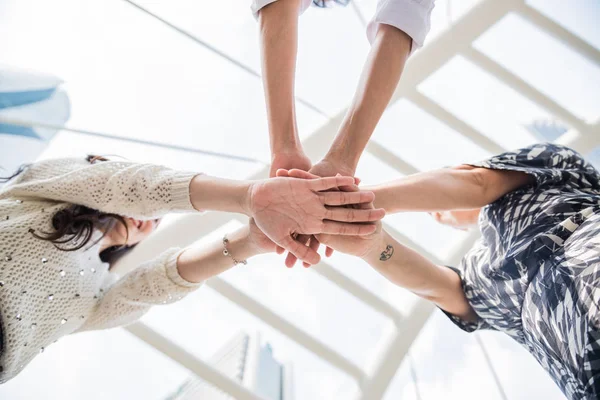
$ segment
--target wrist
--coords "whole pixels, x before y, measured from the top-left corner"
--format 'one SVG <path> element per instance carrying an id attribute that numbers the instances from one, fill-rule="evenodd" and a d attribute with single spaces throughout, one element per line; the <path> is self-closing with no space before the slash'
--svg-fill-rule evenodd
<path id="1" fill-rule="evenodd" d="M 346 146 L 332 146 L 323 159 L 335 167 L 338 171 L 342 171 L 347 174 L 350 174 L 350 176 L 354 176 L 358 162 L 358 158 L 356 157 L 355 152 L 348 147 L 344 148 Z"/>
<path id="2" fill-rule="evenodd" d="M 246 216 L 251 217 L 252 215 L 252 205 L 253 195 L 256 183 L 255 181 L 247 181 L 241 190 L 238 199 L 240 206 L 241 213 L 245 214 Z"/>
<path id="3" fill-rule="evenodd" d="M 375 243 L 371 248 L 362 258 L 363 260 L 372 265 L 379 262 L 384 261 L 382 258 L 391 258 L 390 253 L 394 253 L 396 245 L 392 237 L 384 230 Z"/>
<path id="4" fill-rule="evenodd" d="M 231 258 L 238 261 L 242 261 L 262 253 L 253 242 L 248 227 L 245 226 L 231 233 L 226 235 L 228 241 L 225 247 L 231 256 Z"/>

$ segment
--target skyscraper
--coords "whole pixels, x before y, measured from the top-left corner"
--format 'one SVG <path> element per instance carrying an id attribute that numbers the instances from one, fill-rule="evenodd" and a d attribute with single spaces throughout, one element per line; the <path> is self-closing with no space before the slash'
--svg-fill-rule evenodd
<path id="1" fill-rule="evenodd" d="M 238 381 L 259 395 L 269 400 L 293 400 L 292 393 L 291 365 L 278 362 L 273 356 L 272 348 L 269 343 L 262 345 L 258 334 L 253 337 L 244 333 L 240 333 L 216 353 L 211 361 L 215 368 L 233 379 Z M 234 400 L 232 397 L 199 378 L 191 378 L 179 387 L 177 391 L 165 400 Z"/>

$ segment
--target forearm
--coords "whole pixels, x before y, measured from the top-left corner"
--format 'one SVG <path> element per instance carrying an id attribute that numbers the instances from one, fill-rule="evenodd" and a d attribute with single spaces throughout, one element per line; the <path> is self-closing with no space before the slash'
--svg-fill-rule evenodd
<path id="1" fill-rule="evenodd" d="M 187 281 L 193 283 L 202 282 L 227 270 L 234 266 L 233 258 L 223 255 L 224 248 L 222 240 L 217 240 L 210 244 L 202 247 L 191 247 L 183 251 L 179 257 L 177 263 L 177 268 L 180 276 Z M 228 235 L 227 249 L 234 258 L 239 261 L 247 259 L 262 253 L 250 240 L 249 230 L 246 226 Z"/>
<path id="2" fill-rule="evenodd" d="M 297 53 L 298 19 L 300 0 L 279 0 L 264 7 L 259 13 L 263 81 L 267 111 L 271 150 L 273 154 L 297 147 L 300 143 L 297 128 L 295 109 L 294 82 L 296 58 Z"/>
<path id="3" fill-rule="evenodd" d="M 476 316 L 468 302 L 462 288 L 460 277 L 452 270 L 434 264 L 413 250 L 402 245 L 386 232 L 384 232 L 379 245 L 363 258 L 376 270 L 393 283 L 413 292 L 417 295 L 431 301 L 444 310 L 466 320 L 475 320 Z"/>
<path id="4" fill-rule="evenodd" d="M 397 86 L 406 61 L 410 53 L 412 39 L 398 28 L 387 25 L 382 25 L 374 41 L 362 73 L 354 98 L 330 150 L 326 157 L 335 163 L 350 166 L 354 171 L 359 159 L 371 136 L 378 122 L 386 108 Z"/>
<path id="5" fill-rule="evenodd" d="M 192 179 L 190 186 L 190 200 L 193 206 L 197 210 L 209 210 L 242 213 L 250 216 L 249 205 L 249 199 L 252 182 L 232 180 L 202 175 L 198 175 Z"/>
<path id="6" fill-rule="evenodd" d="M 386 213 L 409 212 L 425 212 L 466 209 L 474 209 L 482 207 L 488 204 L 490 200 L 482 183 L 471 171 L 448 169 L 441 169 L 411 175 L 386 183 L 363 188 L 375 192 L 375 206 L 386 209 Z"/>

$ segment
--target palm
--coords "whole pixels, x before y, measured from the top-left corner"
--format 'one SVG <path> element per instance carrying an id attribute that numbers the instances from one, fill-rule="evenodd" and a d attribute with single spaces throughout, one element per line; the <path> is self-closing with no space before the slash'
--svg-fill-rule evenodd
<path id="1" fill-rule="evenodd" d="M 251 240 L 255 247 L 262 253 L 275 252 L 277 247 L 274 242 L 269 239 L 257 226 L 255 221 L 252 217 L 249 221 L 249 228 Z"/>
<path id="2" fill-rule="evenodd" d="M 252 211 L 257 225 L 267 236 L 277 242 L 281 242 L 292 234 L 301 232 L 310 234 L 320 232 L 324 209 L 316 193 L 309 190 L 301 190 L 305 187 L 299 184 L 304 181 L 290 179 L 275 178 L 260 183 L 255 189 L 253 195 Z"/>

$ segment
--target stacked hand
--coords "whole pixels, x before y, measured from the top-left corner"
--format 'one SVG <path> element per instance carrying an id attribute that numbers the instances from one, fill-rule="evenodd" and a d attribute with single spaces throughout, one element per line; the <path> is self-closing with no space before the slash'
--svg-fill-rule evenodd
<path id="1" fill-rule="evenodd" d="M 321 234 L 344 235 L 370 235 L 378 228 L 373 222 L 381 220 L 385 214 L 384 209 L 362 208 L 357 206 L 364 203 L 372 203 L 374 196 L 372 192 L 360 191 L 354 183 L 354 178 L 340 176 L 321 178 L 314 178 L 303 175 L 301 179 L 295 178 L 293 174 L 308 173 L 300 170 L 291 170 L 296 172 L 288 177 L 277 177 L 254 183 L 249 191 L 248 202 L 249 214 L 253 217 L 257 227 L 276 245 L 289 251 L 295 257 L 309 264 L 316 264 L 321 260 L 316 250 L 294 238 L 299 234 L 310 235 Z M 340 187 L 348 188 L 349 192 L 329 191 Z M 358 208 L 344 208 L 352 205 Z"/>
<path id="2" fill-rule="evenodd" d="M 358 241 L 354 244 L 360 243 L 359 249 L 365 248 L 366 243 L 372 242 L 374 237 L 381 231 L 380 217 L 376 220 L 372 220 L 371 225 L 372 229 L 368 233 L 359 236 L 353 235 L 349 232 L 345 232 L 344 236 L 349 240 L 340 242 L 339 236 L 327 232 L 317 235 L 303 235 L 298 237 L 298 241 L 306 244 L 307 248 L 317 252 L 322 238 L 333 245 L 327 247 L 326 255 L 329 256 L 333 253 L 333 249 L 343 243 L 349 244 L 348 249 L 352 248 L 353 242 Z M 360 203 L 349 204 L 345 201 L 346 206 L 345 211 L 349 216 L 356 215 L 361 215 L 365 212 L 371 212 L 376 211 L 372 203 L 374 196 L 364 197 Z M 291 177 L 301 179 L 316 179 L 319 177 L 309 172 L 303 171 L 298 169 L 286 170 L 281 169 L 277 171 L 277 176 L 282 177 Z M 341 199 L 352 198 L 359 189 L 354 185 L 341 185 L 332 189 L 337 191 L 329 193 L 336 193 Z M 294 265 L 297 259 L 291 252 L 286 259 L 286 266 L 291 267 Z M 343 251 L 347 253 L 354 254 L 354 250 Z M 305 262 L 304 264 L 305 268 L 311 264 Z"/>

